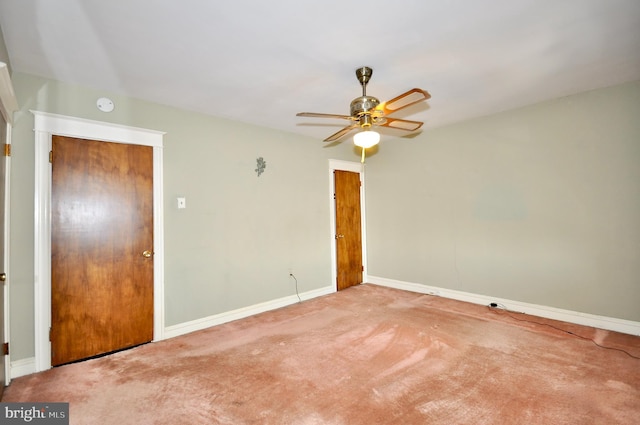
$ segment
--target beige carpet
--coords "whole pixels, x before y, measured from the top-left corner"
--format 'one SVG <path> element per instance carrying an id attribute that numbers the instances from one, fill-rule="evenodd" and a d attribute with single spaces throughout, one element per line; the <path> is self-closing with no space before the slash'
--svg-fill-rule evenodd
<path id="1" fill-rule="evenodd" d="M 4 401 L 70 401 L 71 424 L 314 424 L 447 424 L 640 424 L 640 359 L 640 338 L 517 314 L 518 321 L 500 310 L 372 285 L 362 285 L 341 292 L 169 340 L 15 379 L 5 392 Z M 600 345 L 626 350 L 631 356 L 620 351 L 601 348 L 590 341 L 547 326 L 526 322 L 521 319 L 540 321 L 594 340 Z"/>

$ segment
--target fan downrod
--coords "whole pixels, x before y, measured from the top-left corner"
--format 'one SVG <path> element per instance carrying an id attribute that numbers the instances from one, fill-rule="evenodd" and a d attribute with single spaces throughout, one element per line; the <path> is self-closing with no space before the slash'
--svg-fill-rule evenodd
<path id="1" fill-rule="evenodd" d="M 350 109 L 351 117 L 359 121 L 361 128 L 368 128 L 373 124 L 373 120 L 371 114 L 380 103 L 378 99 L 374 97 L 366 95 L 366 86 L 370 79 L 373 72 L 372 68 L 364 66 L 356 69 L 356 76 L 362 87 L 362 95 L 351 102 Z"/>
<path id="2" fill-rule="evenodd" d="M 356 76 L 361 85 L 363 89 L 363 96 L 366 96 L 366 86 L 369 81 L 371 77 L 373 72 L 372 68 L 365 66 L 362 67 L 357 69 L 356 70 Z"/>

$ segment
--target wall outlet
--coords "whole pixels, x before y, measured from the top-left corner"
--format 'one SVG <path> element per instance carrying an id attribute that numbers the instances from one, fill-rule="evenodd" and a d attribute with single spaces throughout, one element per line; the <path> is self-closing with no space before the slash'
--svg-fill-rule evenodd
<path id="1" fill-rule="evenodd" d="M 177 208 L 180 209 L 185 209 L 186 207 L 186 198 L 182 197 L 178 197 L 177 200 Z"/>

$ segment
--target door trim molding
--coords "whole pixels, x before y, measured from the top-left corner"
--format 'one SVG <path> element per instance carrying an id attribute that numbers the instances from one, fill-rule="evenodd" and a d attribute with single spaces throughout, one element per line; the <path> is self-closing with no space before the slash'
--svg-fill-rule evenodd
<path id="1" fill-rule="evenodd" d="M 163 339 L 164 335 L 164 230 L 163 201 L 163 132 L 31 110 L 34 116 L 35 148 L 35 192 L 34 241 L 34 301 L 35 367 L 36 372 L 51 369 L 51 344 L 49 340 L 49 330 L 51 323 L 51 219 L 50 214 L 51 192 L 51 171 L 49 159 L 52 143 L 52 135 L 57 135 L 103 141 L 149 146 L 153 147 L 153 200 L 154 260 L 154 341 Z"/>
<path id="2" fill-rule="evenodd" d="M 335 239 L 336 225 L 336 215 L 334 193 L 335 195 L 335 187 L 334 172 L 335 170 L 355 172 L 359 173 L 361 185 L 360 195 L 361 213 L 361 229 L 363 272 L 363 282 L 368 281 L 367 273 L 368 269 L 366 251 L 366 221 L 364 164 L 357 162 L 353 162 L 341 160 L 329 159 L 329 182 L 330 220 L 331 262 L 332 268 L 331 272 L 332 286 L 337 290 L 337 259 Z"/>
<path id="3" fill-rule="evenodd" d="M 10 215 L 11 201 L 10 186 L 11 164 L 11 157 L 7 156 L 7 163 L 6 173 L 7 185 L 5 195 L 5 230 L 6 228 L 4 249 L 5 261 L 5 272 L 7 276 L 7 280 L 0 290 L 4 291 L 4 341 L 0 341 L 0 343 L 10 342 L 10 294 L 11 290 L 9 285 L 12 274 L 10 268 L 11 259 L 10 246 Z M 4 62 L 0 62 L 0 114 L 3 116 L 6 123 L 6 143 L 10 146 L 12 141 L 13 117 L 14 113 L 19 109 L 12 81 L 9 72 L 8 65 Z M 9 384 L 11 380 L 11 354 L 5 356 L 5 364 L 4 368 L 5 376 L 5 385 Z"/>

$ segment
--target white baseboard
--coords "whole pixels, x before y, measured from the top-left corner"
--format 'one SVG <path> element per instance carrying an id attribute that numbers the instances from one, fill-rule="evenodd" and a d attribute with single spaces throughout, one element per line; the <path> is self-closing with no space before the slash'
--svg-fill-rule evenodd
<path id="1" fill-rule="evenodd" d="M 299 302 L 299 298 L 295 295 L 282 298 L 250 306 L 226 312 L 195 320 L 179 324 L 166 327 L 164 331 L 164 338 L 171 338 L 225 323 L 286 306 Z M 330 286 L 306 292 L 300 294 L 300 299 L 306 300 L 336 292 L 335 287 Z"/>
<path id="2" fill-rule="evenodd" d="M 234 310 L 192 321 L 171 326 L 165 328 L 164 333 L 164 338 L 170 338 L 206 328 L 279 308 L 299 302 L 297 295 L 293 295 L 278 299 Z M 10 363 L 10 376 L 12 379 L 31 374 L 36 372 L 35 357 L 31 357 L 14 361 Z M 335 287 L 330 286 L 306 292 L 300 294 L 300 300 L 306 300 L 329 294 L 336 292 Z"/>
<path id="3" fill-rule="evenodd" d="M 428 294 L 483 305 L 487 305 L 493 302 L 504 306 L 509 310 L 566 322 L 634 335 L 640 335 L 640 322 L 595 315 L 499 298 L 413 283 L 372 276 L 367 276 L 367 283 L 420 293 Z M 171 338 L 261 313 L 297 303 L 299 298 L 294 295 L 258 304 L 171 326 L 164 328 L 164 338 Z M 11 379 L 35 373 L 35 357 L 11 361 L 11 368 L 10 375 Z M 329 286 L 299 294 L 302 301 L 330 294 L 336 291 L 335 287 Z"/>
<path id="4" fill-rule="evenodd" d="M 590 314 L 544 306 L 465 292 L 430 286 L 417 283 L 400 281 L 374 276 L 367 276 L 367 283 L 375 284 L 408 291 L 433 295 L 476 304 L 485 305 L 496 303 L 504 306 L 509 310 L 561 321 L 618 332 L 634 335 L 640 335 L 640 322 Z"/>
<path id="5" fill-rule="evenodd" d="M 11 361 L 10 366 L 10 378 L 12 379 L 31 374 L 36 372 L 35 357 L 28 358 Z"/>

